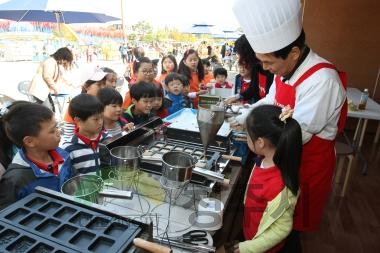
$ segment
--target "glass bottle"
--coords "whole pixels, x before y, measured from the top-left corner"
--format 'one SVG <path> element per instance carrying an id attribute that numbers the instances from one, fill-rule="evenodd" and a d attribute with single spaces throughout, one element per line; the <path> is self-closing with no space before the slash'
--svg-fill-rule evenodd
<path id="1" fill-rule="evenodd" d="M 364 90 L 361 95 L 360 101 L 358 107 L 359 110 L 365 110 L 366 108 L 367 101 L 369 96 L 369 93 L 368 89 L 364 89 Z"/>

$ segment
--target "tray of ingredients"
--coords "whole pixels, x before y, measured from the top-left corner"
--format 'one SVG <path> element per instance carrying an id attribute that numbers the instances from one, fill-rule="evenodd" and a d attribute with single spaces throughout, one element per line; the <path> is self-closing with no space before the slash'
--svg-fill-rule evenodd
<path id="1" fill-rule="evenodd" d="M 9 235 L 3 235 L 0 243 L 17 234 L 18 241 L 6 244 L 2 243 L 0 247 L 4 247 L 11 252 L 65 252 L 66 247 L 71 252 L 125 252 L 132 244 L 133 239 L 142 232 L 142 228 L 137 224 L 102 213 L 92 209 L 85 208 L 81 205 L 77 205 L 37 193 L 33 193 L 13 204 L 0 212 L 0 220 L 4 224 L 13 225 L 13 231 L 2 224 Z M 33 247 L 37 247 L 37 245 L 46 245 L 45 249 L 53 249 L 44 251 L 33 251 Z M 24 250 L 14 250 L 21 246 Z M 46 241 L 51 242 L 55 244 L 47 244 Z"/>

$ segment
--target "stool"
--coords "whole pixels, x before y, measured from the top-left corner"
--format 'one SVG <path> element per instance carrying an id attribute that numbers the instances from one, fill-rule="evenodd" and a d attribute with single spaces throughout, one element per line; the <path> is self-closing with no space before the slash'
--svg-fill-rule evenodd
<path id="1" fill-rule="evenodd" d="M 345 163 L 345 159 L 347 159 L 348 160 L 345 177 L 342 189 L 340 196 L 344 197 L 347 186 L 351 171 L 351 169 L 354 157 L 354 152 L 353 148 L 349 145 L 345 143 L 341 142 L 337 142 L 335 143 L 335 147 L 337 158 L 337 169 L 334 181 L 337 183 L 339 182 L 343 169 Z"/>

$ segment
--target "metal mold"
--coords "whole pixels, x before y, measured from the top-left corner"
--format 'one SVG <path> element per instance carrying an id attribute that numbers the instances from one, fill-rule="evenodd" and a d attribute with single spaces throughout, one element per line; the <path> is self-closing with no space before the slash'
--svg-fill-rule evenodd
<path id="1" fill-rule="evenodd" d="M 43 243 L 39 243 L 30 251 L 27 252 L 30 253 L 49 253 L 54 251 L 54 247 L 48 245 Z"/>
<path id="2" fill-rule="evenodd" d="M 27 252 L 36 242 L 36 240 L 26 236 L 22 236 L 14 242 L 8 247 L 7 248 L 8 251 L 13 252 Z"/>
<path id="3" fill-rule="evenodd" d="M 105 230 L 105 234 L 108 235 L 109 235 L 115 238 L 119 238 L 124 232 L 125 231 L 127 230 L 128 226 L 124 224 L 114 222 Z"/>
<path id="4" fill-rule="evenodd" d="M 28 216 L 19 223 L 22 225 L 31 228 L 35 228 L 45 217 L 42 215 L 35 213 L 32 214 Z"/>
<path id="5" fill-rule="evenodd" d="M 115 241 L 105 237 L 100 237 L 95 240 L 95 241 L 89 248 L 89 250 L 93 252 L 100 253 L 109 252 L 110 249 L 115 242 Z"/>
<path id="6" fill-rule="evenodd" d="M 97 230 L 101 229 L 104 230 L 110 222 L 110 220 L 102 217 L 96 217 L 87 225 L 87 229 L 88 228 L 92 230 Z"/>
<path id="7" fill-rule="evenodd" d="M 71 238 L 72 234 L 78 230 L 77 228 L 70 225 L 65 224 L 57 229 L 52 235 L 54 237 L 62 240 L 63 241 L 68 241 L 69 238 Z"/>
<path id="8" fill-rule="evenodd" d="M 50 202 L 48 203 L 39 209 L 39 211 L 46 214 L 46 215 L 50 215 L 56 212 L 62 205 L 55 202 Z"/>
<path id="9" fill-rule="evenodd" d="M 87 231 L 79 231 L 76 235 L 75 234 L 69 242 L 71 242 L 70 243 L 82 248 L 84 248 L 88 246 L 96 236 L 96 235 Z"/>
<path id="10" fill-rule="evenodd" d="M 59 210 L 59 211 L 54 214 L 54 217 L 56 217 L 60 219 L 66 220 L 70 218 L 75 212 L 76 214 L 76 209 L 68 207 L 63 207 L 63 208 Z"/>
<path id="11" fill-rule="evenodd" d="M 83 212 L 79 212 L 69 220 L 72 223 L 82 227 L 86 226 L 86 224 L 90 221 L 93 216 L 87 213 Z"/>
<path id="12" fill-rule="evenodd" d="M 57 227 L 61 224 L 59 221 L 52 219 L 48 219 L 42 223 L 38 226 L 37 225 L 36 230 L 42 233 L 46 234 L 50 234 L 55 231 Z"/>
<path id="13" fill-rule="evenodd" d="M 19 208 L 15 210 L 8 215 L 5 216 L 5 218 L 11 221 L 16 222 L 17 222 L 22 219 L 31 212 L 22 208 Z"/>
<path id="14" fill-rule="evenodd" d="M 25 206 L 30 208 L 33 209 L 37 209 L 47 202 L 47 200 L 42 198 L 37 198 L 25 204 Z"/>

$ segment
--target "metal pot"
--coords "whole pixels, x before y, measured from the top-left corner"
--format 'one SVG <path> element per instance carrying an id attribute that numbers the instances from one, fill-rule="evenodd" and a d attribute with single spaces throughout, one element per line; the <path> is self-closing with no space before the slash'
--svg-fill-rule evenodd
<path id="1" fill-rule="evenodd" d="M 162 157 L 162 175 L 160 180 L 162 185 L 167 188 L 181 188 L 185 185 L 191 181 L 192 171 L 197 161 L 189 154 L 184 152 L 176 151 L 166 152 Z"/>
<path id="2" fill-rule="evenodd" d="M 80 175 L 73 177 L 68 180 L 62 185 L 61 190 L 62 193 L 96 203 L 99 193 L 103 187 L 103 180 L 99 176 L 93 175 Z"/>
<path id="3" fill-rule="evenodd" d="M 61 192 L 65 194 L 89 201 L 94 203 L 98 203 L 98 201 L 103 199 L 99 197 L 107 197 L 116 198 L 131 199 L 133 196 L 132 192 L 120 190 L 112 189 L 103 189 L 104 182 L 100 176 L 94 175 L 83 174 L 71 178 L 64 183 L 61 188 Z"/>
<path id="4" fill-rule="evenodd" d="M 141 147 L 125 146 L 118 146 L 120 147 L 115 147 L 111 149 L 110 154 L 111 152 L 111 165 L 112 169 L 109 174 L 109 178 L 113 180 L 117 184 L 119 185 L 121 189 L 125 190 L 129 190 L 135 185 L 137 176 L 140 168 L 140 163 L 143 151 Z"/>

